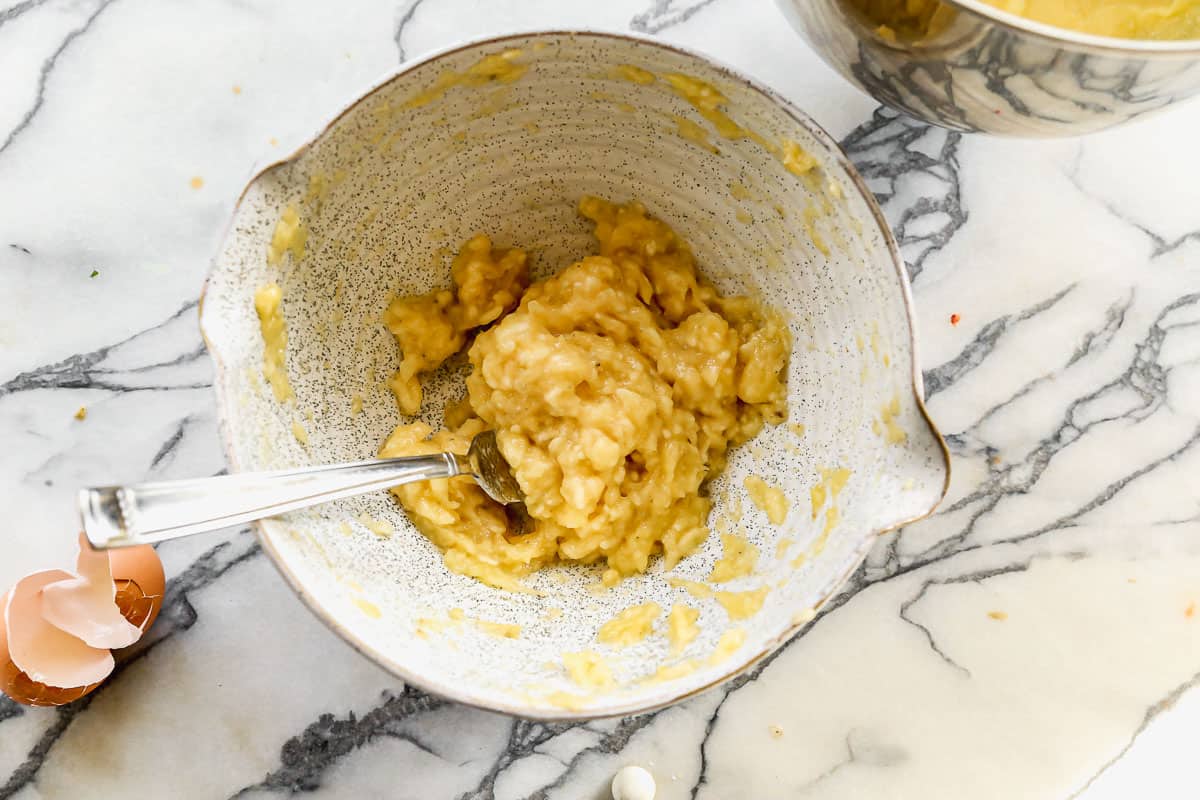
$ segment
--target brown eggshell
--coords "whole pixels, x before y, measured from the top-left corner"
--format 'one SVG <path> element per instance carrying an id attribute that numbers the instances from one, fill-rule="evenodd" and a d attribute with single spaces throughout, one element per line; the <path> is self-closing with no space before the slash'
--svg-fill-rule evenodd
<path id="1" fill-rule="evenodd" d="M 112 650 L 126 647 L 137 641 L 142 635 L 142 630 L 128 621 L 115 601 L 116 588 L 111 572 L 111 564 L 107 552 L 93 549 L 81 533 L 75 575 L 46 585 L 41 592 L 41 616 L 54 627 L 82 641 L 93 648 Z"/>
<path id="2" fill-rule="evenodd" d="M 113 579 L 116 585 L 116 602 L 122 613 L 129 622 L 142 628 L 143 632 L 149 629 L 158 615 L 165 590 L 165 575 L 162 563 L 153 547 L 145 545 L 135 547 L 111 549 L 108 553 Z"/>
<path id="3" fill-rule="evenodd" d="M 153 624 L 160 610 L 165 588 L 165 575 L 161 561 L 151 546 L 141 546 L 107 551 L 115 588 L 115 602 L 125 619 L 145 632 Z M 14 663 L 10 656 L 5 616 L 9 593 L 0 598 L 0 691 L 19 703 L 32 706 L 60 706 L 82 698 L 99 686 L 100 682 L 72 688 L 58 688 L 33 680 Z"/>
<path id="4" fill-rule="evenodd" d="M 72 702 L 84 696 L 101 684 L 95 683 L 86 686 L 63 689 L 46 685 L 32 680 L 14 664 L 9 654 L 6 626 L 4 620 L 9 594 L 5 594 L 0 600 L 0 691 L 19 703 L 32 706 L 57 706 Z"/>

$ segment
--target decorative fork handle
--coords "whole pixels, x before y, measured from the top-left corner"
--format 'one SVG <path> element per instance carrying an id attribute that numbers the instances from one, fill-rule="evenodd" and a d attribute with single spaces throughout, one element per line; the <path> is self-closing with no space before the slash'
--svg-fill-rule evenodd
<path id="1" fill-rule="evenodd" d="M 358 495 L 411 482 L 472 474 L 467 458 L 448 453 L 443 453 L 286 470 L 236 474 L 197 479 L 90 488 L 79 491 L 78 502 L 84 532 L 93 547 L 103 549 L 148 544 L 228 527 L 346 497 Z"/>

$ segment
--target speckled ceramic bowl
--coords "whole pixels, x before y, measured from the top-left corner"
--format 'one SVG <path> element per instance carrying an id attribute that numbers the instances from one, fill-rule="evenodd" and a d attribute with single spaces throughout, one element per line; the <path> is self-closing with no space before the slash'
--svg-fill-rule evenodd
<path id="1" fill-rule="evenodd" d="M 922 405 L 909 292 L 900 257 L 877 208 L 838 146 L 806 116 L 772 92 L 696 54 L 648 40 L 605 34 L 555 32 L 508 37 L 458 47 L 406 67 L 350 106 L 296 155 L 265 170 L 246 188 L 210 276 L 200 316 L 215 363 L 222 433 L 233 470 L 256 470 L 369 458 L 401 417 L 384 382 L 399 362 L 396 344 L 379 320 L 390 297 L 448 285 L 450 249 L 480 230 L 500 244 L 529 248 L 536 274 L 548 274 L 595 249 L 588 227 L 574 212 L 581 194 L 640 200 L 689 240 L 705 273 L 726 292 L 752 292 L 788 312 L 795 343 L 788 374 L 791 420 L 734 452 L 727 473 L 713 485 L 714 523 L 742 509 L 740 524 L 762 553 L 754 574 L 718 588 L 733 591 L 769 590 L 761 612 L 733 622 L 719 603 L 671 586 L 660 564 L 610 590 L 598 590 L 599 569 L 564 565 L 534 575 L 527 594 L 500 591 L 446 570 L 439 550 L 412 527 L 389 495 L 380 493 L 261 523 L 262 544 L 309 607 L 362 652 L 407 681 L 456 701 L 538 719 L 630 714 L 667 704 L 731 677 L 787 641 L 858 565 L 877 535 L 929 513 L 943 495 L 948 479 L 947 454 Z M 702 634 L 680 654 L 671 653 L 660 617 L 650 638 L 619 651 L 596 643 L 596 629 L 626 607 L 651 601 L 697 607 Z M 294 405 L 277 404 L 261 378 L 263 346 L 251 296 L 269 280 L 282 284 Z M 701 79 L 728 95 L 727 113 L 754 136 L 726 140 L 661 78 L 673 72 Z M 619 680 L 615 689 L 585 691 L 565 676 L 563 652 L 598 651 Z M 286 207 L 294 206 L 307 233 L 303 256 L 268 265 L 267 247 Z M 777 528 L 744 497 L 743 480 L 752 473 L 783 489 L 791 504 L 787 521 Z M 447 370 L 427 384 L 426 419 L 437 424 L 444 401 L 462 390 L 462 371 Z M 512 82 L 462 80 L 483 58 L 507 52 L 522 74 Z M 670 575 L 704 582 L 722 548 L 715 534 Z M 803 180 L 784 167 L 777 146 L 783 139 L 798 142 L 820 165 Z M 745 641 L 724 658 L 713 656 L 723 632 L 742 628 Z M 850 478 L 835 500 L 813 490 L 842 468 Z M 472 620 L 520 625 L 519 638 L 497 637 Z M 618 65 L 632 65 L 660 77 L 644 83 L 619 76 Z M 706 132 L 710 147 L 679 135 L 680 118 Z M 360 520 L 384 520 L 395 529 L 387 538 L 372 532 Z M 679 665 L 673 678 L 654 680 L 659 667 Z M 307 429 L 307 447 L 293 438 L 293 422 Z M 363 411 L 352 414 L 353 397 L 362 396 Z"/>

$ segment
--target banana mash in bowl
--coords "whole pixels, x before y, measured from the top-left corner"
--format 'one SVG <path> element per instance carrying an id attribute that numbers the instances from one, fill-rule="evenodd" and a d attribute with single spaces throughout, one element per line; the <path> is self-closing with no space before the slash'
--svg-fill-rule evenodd
<path id="1" fill-rule="evenodd" d="M 932 511 L 949 480 L 945 448 L 923 409 L 908 288 L 901 261 L 873 200 L 835 144 L 803 114 L 769 91 L 697 55 L 649 40 L 608 34 L 544 33 L 499 38 L 456 48 L 407 67 L 372 90 L 290 159 L 266 169 L 246 188 L 209 279 L 200 316 L 215 363 L 222 432 L 232 469 L 251 470 L 465 449 L 474 434 L 491 428 L 528 499 L 524 510 L 499 506 L 465 477 L 413 485 L 266 520 L 259 528 L 264 547 L 308 606 L 359 650 L 407 681 L 462 702 L 538 719 L 624 715 L 664 705 L 725 680 L 773 651 L 809 622 L 863 558 L 878 535 Z"/>

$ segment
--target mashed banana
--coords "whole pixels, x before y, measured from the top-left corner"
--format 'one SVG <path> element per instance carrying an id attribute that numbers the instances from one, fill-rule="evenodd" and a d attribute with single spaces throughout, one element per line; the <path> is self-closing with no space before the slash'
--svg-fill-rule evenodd
<path id="1" fill-rule="evenodd" d="M 398 426 L 379 450 L 382 457 L 466 449 L 475 433 L 491 428 L 526 495 L 532 530 L 513 536 L 510 510 L 490 500 L 468 477 L 414 484 L 393 490 L 417 527 L 443 550 L 448 568 L 503 588 L 520 588 L 520 578 L 550 562 L 604 563 L 623 576 L 645 571 L 653 554 L 661 553 L 668 570 L 705 540 L 710 499 L 700 493 L 703 484 L 723 469 L 728 449 L 786 418 L 785 367 L 792 343 L 781 315 L 744 296 L 725 297 L 698 275 L 690 250 L 666 224 L 649 216 L 639 203 L 619 206 L 590 196 L 580 201 L 579 212 L 594 223 L 599 252 L 527 288 L 526 259 L 522 251 L 494 249 L 483 235 L 470 240 L 453 264 L 454 289 L 392 301 L 384 317 L 403 351 L 403 363 L 390 384 L 406 414 L 420 409 L 420 377 L 463 347 L 469 330 L 499 320 L 477 336 L 469 351 L 468 405 L 449 410 L 446 429 L 435 432 L 421 422 Z"/>
<path id="2" fill-rule="evenodd" d="M 435 368 L 463 348 L 468 332 L 491 322 L 514 307 L 528 281 L 525 253 L 521 251 L 493 249 L 489 238 L 481 234 L 469 239 L 452 263 L 452 276 L 457 292 L 442 290 L 421 296 L 399 299 L 391 303 L 384 313 L 384 323 L 396 338 L 403 355 L 400 367 L 389 383 L 402 412 L 409 415 L 417 415 L 423 402 L 419 375 Z"/>

